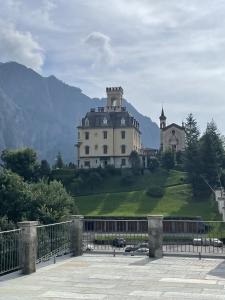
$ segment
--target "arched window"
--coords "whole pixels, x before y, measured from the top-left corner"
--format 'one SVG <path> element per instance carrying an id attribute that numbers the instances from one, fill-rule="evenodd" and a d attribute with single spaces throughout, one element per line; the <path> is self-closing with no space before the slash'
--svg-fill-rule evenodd
<path id="1" fill-rule="evenodd" d="M 85 146 L 85 154 L 88 155 L 89 155 L 90 151 L 90 147 L 89 146 Z"/>
<path id="2" fill-rule="evenodd" d="M 103 154 L 107 154 L 108 152 L 108 146 L 107 145 L 103 145 Z"/>
<path id="3" fill-rule="evenodd" d="M 87 117 L 85 120 L 85 126 L 89 126 L 89 119 Z"/>

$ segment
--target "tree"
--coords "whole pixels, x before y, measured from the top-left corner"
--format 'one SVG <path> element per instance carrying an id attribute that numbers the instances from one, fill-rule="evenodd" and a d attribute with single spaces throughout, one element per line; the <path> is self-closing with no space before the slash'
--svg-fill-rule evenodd
<path id="1" fill-rule="evenodd" d="M 50 176 L 51 170 L 50 166 L 47 160 L 41 160 L 41 163 L 39 169 L 39 178 L 48 178 Z"/>
<path id="2" fill-rule="evenodd" d="M 201 169 L 201 174 L 204 179 L 210 186 L 215 187 L 218 183 L 219 177 L 221 174 L 221 168 L 223 164 L 224 158 L 224 152 L 223 143 L 220 137 L 220 134 L 218 133 L 216 125 L 214 121 L 211 121 L 211 122 L 207 124 L 207 127 L 205 132 L 201 138 L 199 147 L 200 151 Z"/>
<path id="3" fill-rule="evenodd" d="M 23 177 L 26 181 L 31 181 L 36 179 L 36 174 L 39 167 L 39 164 L 37 160 L 37 155 L 35 151 L 33 149 L 29 148 L 24 148 L 20 149 L 12 150 L 7 149 L 2 151 L 1 158 L 1 159 L 3 163 L 3 168 L 10 170 L 14 172 Z"/>
<path id="4" fill-rule="evenodd" d="M 174 152 L 170 149 L 168 149 L 162 153 L 161 161 L 162 165 L 165 169 L 169 170 L 173 168 L 174 168 L 175 164 Z"/>
<path id="5" fill-rule="evenodd" d="M 77 213 L 77 209 L 75 203 L 73 199 L 66 191 L 61 182 L 56 181 L 52 181 L 48 184 L 43 180 L 37 183 L 30 184 L 30 188 L 32 195 L 32 199 L 29 211 L 27 215 L 31 220 L 40 220 L 40 222 L 45 224 L 57 222 L 62 221 L 68 219 L 68 215 Z"/>
<path id="6" fill-rule="evenodd" d="M 139 175 L 140 173 L 141 167 L 141 163 L 139 155 L 136 151 L 132 151 L 129 156 L 129 163 L 131 164 L 131 168 L 134 175 Z"/>
<path id="7" fill-rule="evenodd" d="M 150 157 L 149 159 L 148 157 L 147 165 L 150 171 L 152 172 L 156 171 L 159 167 L 159 162 L 157 158 L 155 157 Z"/>
<path id="8" fill-rule="evenodd" d="M 57 170 L 58 167 L 58 169 L 62 169 L 64 166 L 64 164 L 61 153 L 59 151 L 56 158 L 56 162 L 54 166 Z"/>
<path id="9" fill-rule="evenodd" d="M 201 177 L 200 164 L 201 164 L 200 160 L 199 143 L 199 139 L 200 133 L 198 128 L 196 119 L 194 118 L 192 114 L 189 114 L 186 120 L 185 126 L 186 140 L 186 147 L 184 156 L 185 168 L 188 173 L 189 181 L 190 181 L 192 185 L 194 198 L 197 198 L 198 192 L 200 189 L 201 191 L 204 186 L 203 181 Z"/>
<path id="10" fill-rule="evenodd" d="M 99 184 L 101 184 L 103 179 L 102 179 L 101 175 L 97 172 L 90 172 L 90 173 L 86 182 L 87 182 L 87 185 L 89 185 L 91 189 L 94 189 L 95 186 L 99 186 Z"/>
<path id="11" fill-rule="evenodd" d="M 8 170 L 4 170 L 4 171 L 0 173 L 0 217 L 7 217 L 9 221 L 17 222 L 20 221 L 27 216 L 27 212 L 29 211 L 29 206 L 31 201 L 32 195 L 30 191 L 29 186 L 26 182 L 24 182 L 22 177 Z"/>
<path id="12" fill-rule="evenodd" d="M 186 147 L 189 148 L 198 143 L 200 133 L 197 124 L 197 122 L 192 113 L 190 113 L 187 118 L 186 120 L 185 127 L 185 131 Z"/>

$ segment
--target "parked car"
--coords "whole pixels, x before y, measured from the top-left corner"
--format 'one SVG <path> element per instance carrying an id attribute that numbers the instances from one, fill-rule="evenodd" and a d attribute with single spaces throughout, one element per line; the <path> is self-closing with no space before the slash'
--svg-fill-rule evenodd
<path id="1" fill-rule="evenodd" d="M 223 242 L 220 240 L 216 238 L 211 238 L 210 240 L 210 244 L 215 247 L 223 247 Z"/>
<path id="2" fill-rule="evenodd" d="M 136 246 L 130 246 L 126 247 L 124 251 L 127 252 L 131 252 L 135 251 L 140 247 Z"/>
<path id="3" fill-rule="evenodd" d="M 221 247 L 223 246 L 223 242 L 217 238 L 194 238 L 193 241 L 193 245 L 196 246 L 208 246 Z"/>
<path id="4" fill-rule="evenodd" d="M 205 246 L 210 246 L 211 243 L 210 238 L 202 238 L 202 245 Z"/>
<path id="5" fill-rule="evenodd" d="M 94 250 L 94 246 L 90 244 L 86 244 L 88 245 L 83 245 L 83 251 L 85 251 L 89 252 Z"/>
<path id="6" fill-rule="evenodd" d="M 201 246 L 202 244 L 202 238 L 194 238 L 193 241 L 193 245 L 196 246 Z"/>
<path id="7" fill-rule="evenodd" d="M 138 248 L 149 248 L 149 243 L 145 242 L 143 243 L 138 244 Z"/>
<path id="8" fill-rule="evenodd" d="M 138 249 L 132 252 L 131 254 L 132 256 L 135 255 L 144 255 L 142 254 L 147 255 L 149 254 L 149 248 L 138 248 Z"/>
<path id="9" fill-rule="evenodd" d="M 121 238 L 116 238 L 112 241 L 112 245 L 116 247 L 125 247 L 126 245 L 126 240 Z"/>

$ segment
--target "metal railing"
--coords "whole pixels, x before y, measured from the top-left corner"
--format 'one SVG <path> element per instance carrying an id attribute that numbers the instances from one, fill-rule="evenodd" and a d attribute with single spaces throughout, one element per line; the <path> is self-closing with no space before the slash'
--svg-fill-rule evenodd
<path id="1" fill-rule="evenodd" d="M 13 230 L 0 232 L 0 275 L 1 275 L 14 271 L 18 270 L 21 268 L 20 255 L 20 245 L 21 231 L 20 229 L 17 229 Z"/>
<path id="2" fill-rule="evenodd" d="M 147 226 L 147 220 L 116 220 L 110 219 L 106 220 L 102 219 L 89 219 L 84 219 L 83 228 L 84 228 L 83 237 L 83 250 L 87 252 L 125 252 L 125 248 L 128 250 L 134 248 L 138 245 L 142 245 L 142 248 L 147 245 L 148 241 Z"/>
<path id="3" fill-rule="evenodd" d="M 163 239 L 163 247 L 164 253 L 172 253 L 195 254 L 205 255 L 224 256 L 225 254 L 225 222 L 219 221 L 206 221 L 198 220 L 200 221 L 186 220 L 164 220 L 163 223 L 164 230 Z"/>
<path id="4" fill-rule="evenodd" d="M 69 222 L 54 223 L 56 224 L 41 225 L 37 226 L 37 263 L 38 263 L 49 260 L 50 258 L 63 255 L 70 253 L 70 244 L 71 246 L 70 231 L 71 221 L 67 221 Z"/>

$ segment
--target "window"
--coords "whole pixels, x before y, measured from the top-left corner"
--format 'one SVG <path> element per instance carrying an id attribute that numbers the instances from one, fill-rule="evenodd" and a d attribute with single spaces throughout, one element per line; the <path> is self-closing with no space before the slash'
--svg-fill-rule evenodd
<path id="1" fill-rule="evenodd" d="M 103 131 L 103 139 L 107 139 L 107 131 Z"/>
<path id="2" fill-rule="evenodd" d="M 104 125 L 107 125 L 107 119 L 108 118 L 104 117 L 103 122 Z"/>
<path id="3" fill-rule="evenodd" d="M 126 153 L 126 145 L 122 145 L 121 148 L 121 153 L 124 154 Z"/>
<path id="4" fill-rule="evenodd" d="M 103 154 L 107 154 L 108 152 L 108 146 L 107 145 L 103 145 Z"/>
<path id="5" fill-rule="evenodd" d="M 85 132 L 85 139 L 88 140 L 89 140 L 89 132 Z"/>
<path id="6" fill-rule="evenodd" d="M 85 120 L 85 126 L 89 126 L 89 121 L 87 117 Z"/>
<path id="7" fill-rule="evenodd" d="M 85 154 L 88 155 L 90 151 L 88 150 L 90 150 L 89 147 L 90 146 L 85 146 Z"/>
<path id="8" fill-rule="evenodd" d="M 121 138 L 124 139 L 125 139 L 125 131 L 121 131 Z"/>
<path id="9" fill-rule="evenodd" d="M 78 132 L 78 139 L 80 139 L 80 132 Z"/>
<path id="10" fill-rule="evenodd" d="M 98 150 L 98 145 L 96 143 L 95 148 L 95 150 Z"/>
<path id="11" fill-rule="evenodd" d="M 126 159 L 121 159 L 121 166 L 125 166 L 126 164 Z"/>
<path id="12" fill-rule="evenodd" d="M 125 124 L 125 119 L 123 117 L 121 120 L 121 125 L 124 126 Z"/>
<path id="13" fill-rule="evenodd" d="M 175 135 L 175 130 L 172 130 L 172 134 Z"/>
<path id="14" fill-rule="evenodd" d="M 85 167 L 89 167 L 90 169 L 90 161 L 85 161 L 84 164 Z"/>

